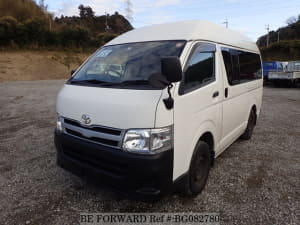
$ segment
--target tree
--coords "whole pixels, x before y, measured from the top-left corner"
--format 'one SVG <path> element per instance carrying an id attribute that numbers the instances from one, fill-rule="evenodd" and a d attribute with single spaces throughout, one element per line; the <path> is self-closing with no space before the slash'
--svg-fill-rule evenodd
<path id="1" fill-rule="evenodd" d="M 291 17 L 286 20 L 286 22 L 289 26 L 297 22 L 297 18 L 294 16 Z"/>
<path id="2" fill-rule="evenodd" d="M 79 13 L 81 18 L 93 18 L 95 15 L 95 13 L 90 6 L 85 6 L 81 4 L 78 8 L 79 9 Z"/>
<path id="3" fill-rule="evenodd" d="M 39 6 L 45 11 L 47 11 L 48 7 L 49 6 L 45 4 L 45 0 L 39 0 Z"/>
<path id="4" fill-rule="evenodd" d="M 12 17 L 8 16 L 6 16 L 0 18 L 0 44 L 7 44 L 15 38 L 17 25 L 18 23 L 16 19 Z"/>

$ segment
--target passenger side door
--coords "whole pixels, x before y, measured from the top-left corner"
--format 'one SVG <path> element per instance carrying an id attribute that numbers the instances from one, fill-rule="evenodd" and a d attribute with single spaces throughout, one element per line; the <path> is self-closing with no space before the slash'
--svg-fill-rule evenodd
<path id="1" fill-rule="evenodd" d="M 247 124 L 248 113 L 249 107 L 247 91 L 248 93 L 247 83 L 243 83 L 240 76 L 239 57 L 239 50 L 222 47 L 221 50 L 224 64 L 223 68 L 224 86 L 223 116 L 223 129 L 222 134 L 221 149 L 223 150 L 231 144 L 241 135 L 245 128 Z"/>
<path id="2" fill-rule="evenodd" d="M 179 87 L 179 90 L 175 91 L 174 118 L 174 172 L 173 177 L 176 178 L 189 170 L 189 164 L 194 148 L 200 137 L 201 133 L 211 129 L 218 133 L 222 125 L 221 121 L 222 113 L 222 98 L 221 94 L 223 82 L 219 76 L 219 68 L 216 63 L 219 59 L 218 54 L 216 54 L 216 45 L 214 44 L 201 42 L 194 45 L 184 68 L 184 75 Z M 219 137 L 217 133 L 215 137 Z"/>

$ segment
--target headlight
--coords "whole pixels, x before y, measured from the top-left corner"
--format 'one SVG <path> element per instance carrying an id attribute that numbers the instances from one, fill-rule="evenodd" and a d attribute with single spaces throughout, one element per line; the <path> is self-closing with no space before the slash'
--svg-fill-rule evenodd
<path id="1" fill-rule="evenodd" d="M 172 148 L 172 142 L 173 130 L 171 126 L 169 127 L 162 128 L 156 129 L 136 129 L 128 130 L 125 135 L 123 143 L 123 150 L 130 152 L 132 152 L 142 154 L 153 154 L 167 150 L 171 148 Z"/>
<path id="2" fill-rule="evenodd" d="M 63 130 L 62 121 L 62 119 L 58 114 L 56 124 L 56 129 L 60 132 L 64 131 Z"/>

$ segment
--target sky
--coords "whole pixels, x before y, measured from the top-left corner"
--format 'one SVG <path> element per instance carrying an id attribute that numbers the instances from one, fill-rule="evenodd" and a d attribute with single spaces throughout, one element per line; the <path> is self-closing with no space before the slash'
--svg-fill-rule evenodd
<path id="1" fill-rule="evenodd" d="M 224 22 L 227 20 L 229 29 L 238 31 L 248 36 L 255 41 L 261 36 L 267 33 L 266 29 L 269 24 L 270 31 L 286 25 L 286 20 L 293 16 L 297 17 L 300 13 L 300 0 L 131 0 L 133 13 L 131 24 L 136 28 L 154 24 L 164 23 L 185 20 L 207 20 L 225 26 Z M 102 15 L 106 12 L 112 14 L 116 11 L 123 15 L 126 15 L 126 7 L 125 0 L 67 0 L 63 1 L 51 0 L 45 0 L 45 3 L 48 4 L 48 10 L 52 12 L 57 16 L 63 15 L 67 16 L 78 15 L 78 6 L 81 4 L 92 7 L 97 15 Z"/>

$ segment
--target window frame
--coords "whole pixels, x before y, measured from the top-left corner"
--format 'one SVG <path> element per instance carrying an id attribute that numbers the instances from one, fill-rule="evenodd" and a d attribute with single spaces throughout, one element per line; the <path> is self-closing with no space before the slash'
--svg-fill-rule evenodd
<path id="1" fill-rule="evenodd" d="M 183 76 L 179 86 L 179 95 L 181 96 L 199 89 L 208 85 L 216 81 L 216 66 L 217 46 L 215 43 L 205 42 L 196 42 L 192 47 L 192 49 L 188 57 L 183 69 Z M 200 84 L 192 88 L 185 89 L 185 84 L 184 82 L 185 78 L 185 74 L 189 65 L 188 65 L 190 61 L 199 47 L 204 44 L 207 44 L 212 46 L 214 47 L 214 51 L 203 51 L 203 53 L 207 52 L 208 54 L 209 52 L 213 53 L 213 79 L 209 82 L 202 84 Z"/>

